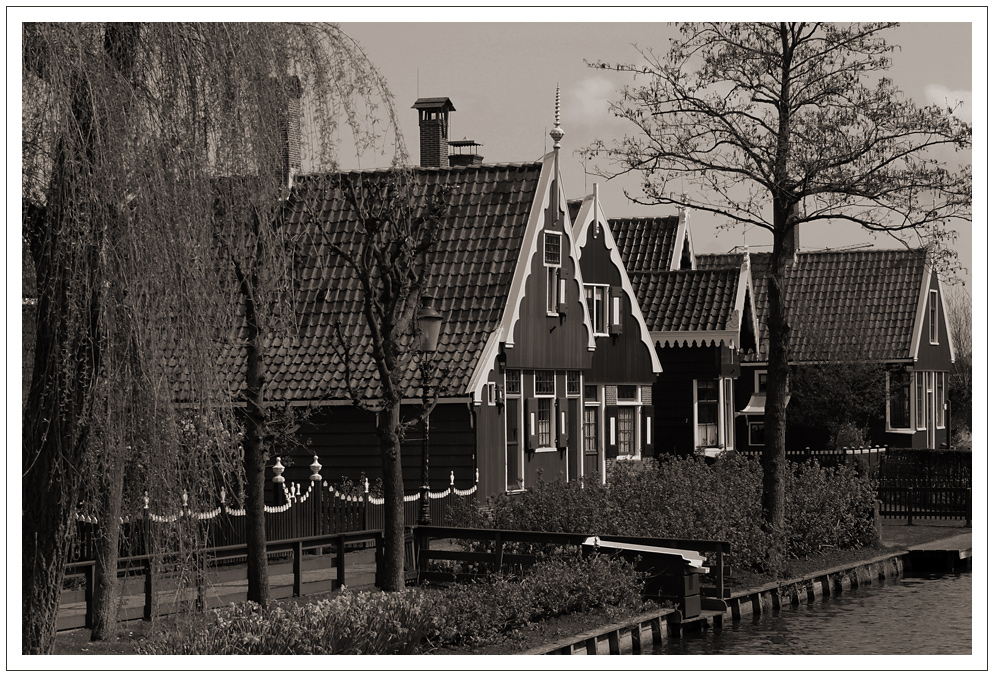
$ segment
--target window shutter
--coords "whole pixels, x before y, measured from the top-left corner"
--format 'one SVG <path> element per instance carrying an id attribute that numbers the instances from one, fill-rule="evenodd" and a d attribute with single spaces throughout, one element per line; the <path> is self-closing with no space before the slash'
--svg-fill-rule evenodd
<path id="1" fill-rule="evenodd" d="M 557 282 L 557 310 L 560 316 L 566 316 L 567 305 L 566 300 L 566 281 L 563 277 L 562 272 L 562 268 L 557 268 L 556 276 Z"/>
<path id="2" fill-rule="evenodd" d="M 525 433 L 524 438 L 526 442 L 526 447 L 529 451 L 533 451 L 538 448 L 538 438 L 537 403 L 535 399 L 524 399 L 524 421 Z"/>
<path id="3" fill-rule="evenodd" d="M 606 458 L 616 458 L 618 455 L 618 406 L 605 406 L 605 454 Z"/>
<path id="4" fill-rule="evenodd" d="M 609 333 L 612 335 L 620 335 L 622 331 L 622 298 L 623 294 L 621 288 L 617 287 L 611 287 L 609 293 L 607 313 L 609 322 Z"/>
<path id="5" fill-rule="evenodd" d="M 642 405 L 642 453 L 643 457 L 649 457 L 654 455 L 654 433 L 653 429 L 654 417 L 653 405 Z"/>
<path id="6" fill-rule="evenodd" d="M 567 447 L 569 443 L 568 406 L 568 401 L 566 397 L 557 398 L 556 405 L 556 446 L 561 449 Z"/>

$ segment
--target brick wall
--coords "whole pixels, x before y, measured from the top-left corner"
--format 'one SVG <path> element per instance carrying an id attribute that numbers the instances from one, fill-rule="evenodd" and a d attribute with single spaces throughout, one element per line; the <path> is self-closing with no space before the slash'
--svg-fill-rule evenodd
<path id="1" fill-rule="evenodd" d="M 444 119 L 422 119 L 420 123 L 420 166 L 425 167 L 437 167 L 444 168 L 449 166 L 447 132 Z"/>

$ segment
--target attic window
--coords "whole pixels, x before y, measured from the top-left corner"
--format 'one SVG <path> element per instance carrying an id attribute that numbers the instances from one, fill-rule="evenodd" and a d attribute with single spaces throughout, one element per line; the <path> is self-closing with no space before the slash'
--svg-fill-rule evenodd
<path id="1" fill-rule="evenodd" d="M 939 344 L 938 335 L 938 290 L 929 290 L 928 316 L 929 326 L 929 336 L 930 344 L 935 345 Z"/>
<path id="2" fill-rule="evenodd" d="M 548 266 L 561 266 L 561 233 L 544 232 L 545 239 L 544 246 L 544 263 Z"/>

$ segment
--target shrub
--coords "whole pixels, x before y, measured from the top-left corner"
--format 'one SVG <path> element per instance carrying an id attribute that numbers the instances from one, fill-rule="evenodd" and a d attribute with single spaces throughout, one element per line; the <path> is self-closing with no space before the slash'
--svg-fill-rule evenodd
<path id="1" fill-rule="evenodd" d="M 662 537 L 729 541 L 732 547 L 729 565 L 761 572 L 780 573 L 783 563 L 770 561 L 769 555 L 776 536 L 765 530 L 761 511 L 762 469 L 758 461 L 730 453 L 711 462 L 701 457 L 668 456 L 636 462 L 616 462 L 609 465 L 607 486 L 596 481 L 539 483 L 534 489 L 516 496 L 499 496 L 488 503 L 486 513 L 477 513 L 475 525 L 496 528 L 627 536 Z M 821 468 L 812 462 L 801 467 L 790 463 L 787 481 L 787 532 L 783 537 L 787 557 L 802 557 L 826 545 L 837 548 L 853 548 L 875 543 L 872 514 L 874 495 L 866 474 L 845 466 L 835 469 Z"/>
<path id="2" fill-rule="evenodd" d="M 286 654 L 405 654 L 418 652 L 427 637 L 439 636 L 445 624 L 437 612 L 437 606 L 424 590 L 413 590 L 402 593 L 358 592 L 347 591 L 334 597 L 300 605 L 274 605 L 265 610 L 255 603 L 247 602 L 185 618 L 180 622 L 167 622 L 140 643 L 138 652 L 148 654 L 232 654 L 263 655 Z"/>
<path id="3" fill-rule="evenodd" d="M 540 620 L 569 613 L 606 609 L 624 609 L 630 612 L 642 609 L 643 576 L 624 560 L 597 554 L 588 557 L 556 558 L 537 563 L 519 579 L 499 574 L 474 582 L 455 585 L 431 592 L 437 597 L 437 610 L 447 623 L 440 635 L 440 641 L 452 644 L 474 644 L 488 641 L 499 634 Z"/>
<path id="4" fill-rule="evenodd" d="M 876 544 L 877 538 L 872 511 L 875 493 L 868 477 L 855 466 L 839 465 L 832 467 L 821 467 L 815 460 L 793 466 L 794 472 L 788 474 L 786 493 L 787 534 L 786 555 L 791 558 L 804 557 L 826 546 L 833 548 L 849 549 Z"/>

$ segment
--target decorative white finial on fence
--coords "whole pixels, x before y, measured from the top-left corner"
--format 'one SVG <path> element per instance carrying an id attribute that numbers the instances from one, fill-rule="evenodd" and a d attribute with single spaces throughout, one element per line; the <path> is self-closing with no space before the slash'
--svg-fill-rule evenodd
<path id="1" fill-rule="evenodd" d="M 312 474 L 309 479 L 312 481 L 320 482 L 322 479 L 320 472 L 322 468 L 317 455 L 314 455 L 314 459 L 311 465 L 309 466 Z"/>
<path id="2" fill-rule="evenodd" d="M 364 491 L 365 493 L 369 493 L 369 482 L 367 477 L 365 480 L 364 478 Z"/>
<path id="3" fill-rule="evenodd" d="M 479 481 L 479 471 L 477 467 L 475 474 L 475 481 L 478 485 Z"/>
<path id="4" fill-rule="evenodd" d="M 144 508 L 146 511 L 149 507 L 149 498 L 147 490 L 146 490 L 144 494 L 143 500 L 144 504 Z"/>
<path id="5" fill-rule="evenodd" d="M 182 505 L 185 509 L 186 508 L 188 504 L 188 495 L 186 491 L 184 491 L 182 495 Z"/>
<path id="6" fill-rule="evenodd" d="M 221 504 L 224 504 L 226 499 L 226 492 L 224 487 L 221 487 L 220 492 L 220 500 Z"/>
<path id="7" fill-rule="evenodd" d="M 454 471 L 450 471 L 450 486 L 454 486 Z"/>
<path id="8" fill-rule="evenodd" d="M 277 457 L 275 463 L 273 467 L 274 476 L 272 480 L 274 484 L 283 484 L 286 480 L 281 476 L 285 469 L 281 462 L 280 457 Z"/>

